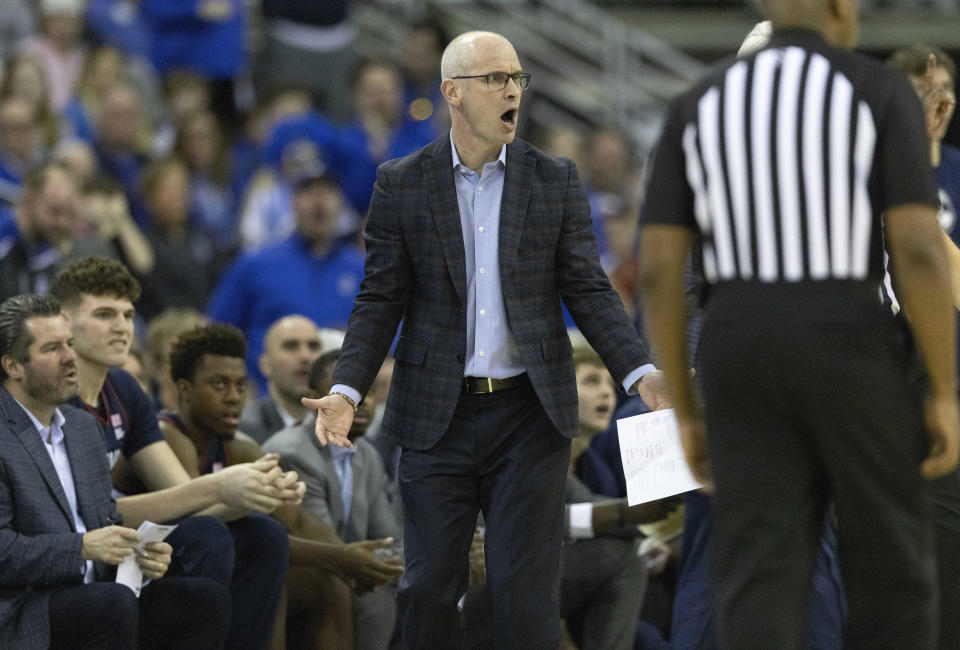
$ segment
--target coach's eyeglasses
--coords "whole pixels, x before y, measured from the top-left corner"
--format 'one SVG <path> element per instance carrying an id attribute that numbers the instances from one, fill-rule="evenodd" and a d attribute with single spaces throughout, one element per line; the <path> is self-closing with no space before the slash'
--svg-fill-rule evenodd
<path id="1" fill-rule="evenodd" d="M 521 90 L 526 90 L 529 86 L 531 77 L 530 73 L 517 72 L 511 74 L 504 72 L 493 72 L 482 75 L 454 76 L 453 79 L 484 79 L 486 84 L 486 88 L 491 91 L 501 91 L 505 89 L 509 80 L 513 80 Z"/>

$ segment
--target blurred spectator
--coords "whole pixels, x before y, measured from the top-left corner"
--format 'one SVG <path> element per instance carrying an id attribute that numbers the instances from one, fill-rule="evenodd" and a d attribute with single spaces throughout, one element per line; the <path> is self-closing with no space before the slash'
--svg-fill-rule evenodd
<path id="1" fill-rule="evenodd" d="M 336 242 L 337 222 L 343 206 L 343 196 L 335 180 L 328 176 L 307 178 L 295 187 L 293 203 L 297 231 L 281 243 L 241 257 L 224 274 L 211 300 L 208 311 L 212 319 L 232 323 L 245 332 L 249 345 L 247 360 L 248 371 L 262 392 L 266 382 L 258 367 L 265 332 L 272 323 L 287 314 L 302 314 L 321 326 L 343 327 L 347 323 L 363 274 L 363 255 L 354 247 Z"/>
<path id="2" fill-rule="evenodd" d="M 353 47 L 355 31 L 349 20 L 348 11 L 351 0 L 328 0 L 324 2 L 313 0 L 262 0 L 266 37 L 265 50 L 262 56 L 262 86 L 277 82 L 297 84 L 309 90 L 320 99 L 320 106 L 326 115 L 338 122 L 346 121 L 351 113 L 347 80 L 356 59 Z"/>
<path id="3" fill-rule="evenodd" d="M 442 25 L 435 20 L 424 20 L 411 24 L 402 39 L 400 62 L 403 71 L 405 116 L 414 121 L 430 121 L 434 136 L 438 136 L 450 128 L 449 111 L 443 109 L 446 105 L 440 90 L 441 77 L 440 70 L 440 63 L 443 50 L 450 39 Z"/>
<path id="4" fill-rule="evenodd" d="M 51 161 L 57 163 L 71 172 L 80 187 L 84 187 L 96 177 L 99 172 L 98 163 L 95 152 L 91 144 L 81 140 L 71 138 L 62 140 L 58 143 L 51 155 Z"/>
<path id="5" fill-rule="evenodd" d="M 36 26 L 36 20 L 32 0 L 4 0 L 0 5 L 0 62 L 6 60 L 16 49 L 22 41 L 34 33 Z"/>
<path id="6" fill-rule="evenodd" d="M 24 176 L 27 170 L 38 164 L 43 158 L 42 134 L 38 122 L 35 108 L 27 99 L 16 96 L 0 97 L 0 204 L 8 208 L 14 204 L 19 196 Z"/>
<path id="7" fill-rule="evenodd" d="M 36 56 L 43 66 L 49 86 L 49 108 L 58 114 L 66 105 L 72 96 L 82 71 L 86 54 L 86 49 L 81 39 L 82 26 L 83 0 L 40 0 L 39 4 L 41 17 L 40 32 L 28 38 L 22 43 L 21 50 L 25 53 Z"/>
<path id="8" fill-rule="evenodd" d="M 232 141 L 230 155 L 232 168 L 231 173 L 231 185 L 234 195 L 244 202 L 248 193 L 248 184 L 253 190 L 259 186 L 259 181 L 251 181 L 264 161 L 263 150 L 278 123 L 294 118 L 306 116 L 312 109 L 312 101 L 309 93 L 300 87 L 288 86 L 273 86 L 261 95 L 247 119 L 243 131 Z M 265 177 L 272 177 L 272 171 L 265 169 L 261 171 Z"/>
<path id="9" fill-rule="evenodd" d="M 117 84 L 126 81 L 125 62 L 120 51 L 112 47 L 102 47 L 91 52 L 88 56 L 75 93 L 63 110 L 64 126 L 71 136 L 93 143 L 95 138 L 94 129 L 100 110 L 101 102 L 108 91 Z"/>
<path id="10" fill-rule="evenodd" d="M 177 158 L 166 158 L 151 163 L 144 171 L 142 184 L 144 200 L 150 220 L 146 234 L 155 254 L 155 266 L 151 273 L 139 276 L 144 291 L 138 307 L 145 318 L 150 319 L 168 307 L 187 307 L 200 310 L 205 307 L 213 286 L 219 263 L 212 241 L 192 225 L 189 218 L 188 171 L 186 165 Z"/>
<path id="11" fill-rule="evenodd" d="M 88 257 L 104 257 L 121 260 L 134 274 L 147 275 L 154 269 L 155 257 L 151 244 L 132 219 L 126 197 L 120 185 L 108 177 L 100 177 L 83 186 L 82 208 L 74 227 L 74 240 L 69 259 L 80 259 Z"/>
<path id="12" fill-rule="evenodd" d="M 234 82 L 247 64 L 244 45 L 245 11 L 243 0 L 141 0 L 143 16 L 150 31 L 151 57 L 157 74 L 164 78 L 171 71 L 183 69 L 196 73 L 211 83 L 213 107 L 221 118 L 230 123 L 235 119 Z"/>
<path id="13" fill-rule="evenodd" d="M 295 228 L 292 205 L 293 185 L 302 178 L 320 175 L 328 170 L 337 135 L 333 126 L 317 112 L 301 117 L 296 117 L 278 124 L 274 129 L 266 146 L 265 159 L 270 167 L 259 174 L 249 190 L 244 204 L 240 227 L 243 247 L 249 251 L 284 240 Z M 347 228 L 356 227 L 357 219 L 341 214 L 337 223 L 344 222 Z"/>
<path id="14" fill-rule="evenodd" d="M 1 97 L 16 96 L 26 99 L 34 106 L 36 113 L 36 119 L 42 130 L 44 148 L 51 148 L 59 138 L 59 121 L 50 107 L 48 83 L 46 74 L 40 62 L 34 57 L 30 55 L 20 55 L 8 60 L 0 94 Z"/>
<path id="15" fill-rule="evenodd" d="M 176 409 L 177 388 L 171 377 L 169 362 L 170 351 L 180 334 L 209 322 L 208 318 L 196 310 L 180 308 L 168 308 L 149 321 L 146 336 L 147 368 L 152 389 L 145 392 L 154 396 L 158 411 L 159 409 Z"/>
<path id="16" fill-rule="evenodd" d="M 186 115 L 179 123 L 174 153 L 187 164 L 190 175 L 190 215 L 198 229 L 211 238 L 220 251 L 232 250 L 237 240 L 237 226 L 235 216 L 236 203 L 229 184 L 230 172 L 226 147 L 220 124 L 212 111 L 202 109 Z"/>
<path id="17" fill-rule="evenodd" d="M 146 228 L 148 221 L 144 206 L 140 200 L 139 188 L 140 176 L 147 159 L 148 144 L 147 129 L 142 117 L 142 103 L 138 91 L 130 84 L 119 82 L 106 91 L 102 98 L 96 130 L 97 137 L 95 146 L 101 169 L 121 184 L 126 192 L 135 220 L 141 228 Z"/>
<path id="18" fill-rule="evenodd" d="M 262 444 L 273 434 L 283 428 L 292 426 L 302 420 L 308 411 L 299 400 L 308 393 L 311 363 L 320 355 L 321 347 L 316 324 L 308 318 L 296 314 L 281 318 L 271 325 L 264 336 L 263 351 L 259 359 L 259 367 L 267 382 L 267 394 L 256 401 L 248 403 L 242 414 L 240 429 L 245 433 Z"/>
<path id="19" fill-rule="evenodd" d="M 128 56 L 148 61 L 150 54 L 150 33 L 141 11 L 140 0 L 87 0 L 85 23 L 90 34 L 97 43 L 110 46 L 118 49 Z"/>
<path id="20" fill-rule="evenodd" d="M 125 363 L 121 368 L 135 378 L 140 387 L 145 393 L 149 394 L 150 386 L 149 375 L 146 369 L 142 353 L 136 346 L 130 348 Z"/>
<path id="21" fill-rule="evenodd" d="M 23 191 L 15 209 L 17 231 L 0 240 L 0 300 L 22 293 L 47 293 L 64 250 L 68 250 L 71 244 L 72 232 L 78 211 L 78 190 L 72 176 L 64 169 L 55 165 L 46 165 L 28 173 L 24 182 Z"/>
<path id="22" fill-rule="evenodd" d="M 174 149 L 178 132 L 183 121 L 187 116 L 210 108 L 211 102 L 210 89 L 208 83 L 196 73 L 185 70 L 175 70 L 166 75 L 163 80 L 164 95 L 161 99 L 162 110 L 154 139 L 153 150 L 159 155 L 167 155 Z"/>
<path id="23" fill-rule="evenodd" d="M 427 144 L 434 139 L 430 124 L 426 122 L 415 122 L 404 117 L 402 76 L 397 66 L 389 61 L 368 61 L 360 64 L 354 71 L 351 80 L 351 88 L 354 110 L 354 121 L 342 129 L 338 139 L 335 173 L 339 176 L 344 193 L 358 214 L 366 215 L 376 177 L 376 168 L 382 162 L 408 154 Z"/>
<path id="24" fill-rule="evenodd" d="M 600 252 L 601 263 L 629 313 L 633 311 L 635 298 L 637 218 L 642 190 L 642 178 L 626 135 L 612 128 L 601 127 L 592 131 L 584 142 L 583 170 L 584 189 L 590 204 L 595 234 Z"/>
<path id="25" fill-rule="evenodd" d="M 355 446 L 350 449 L 330 445 L 322 446 L 316 443 L 313 418 L 285 428 L 270 438 L 263 446 L 263 452 L 278 453 L 283 469 L 296 471 L 308 487 L 302 506 L 317 515 L 346 542 L 392 538 L 398 545 L 402 535 L 401 522 L 391 504 L 387 492 L 388 479 L 378 451 L 362 437 L 370 423 L 377 399 L 369 392 L 358 408 L 348 437 Z M 377 591 L 353 597 L 354 649 L 359 650 L 386 650 L 393 635 L 397 616 L 396 587 L 388 584 Z M 309 372 L 309 388 L 323 396 L 331 389 L 334 366 L 340 355 L 339 349 L 324 353 L 312 363 Z"/>

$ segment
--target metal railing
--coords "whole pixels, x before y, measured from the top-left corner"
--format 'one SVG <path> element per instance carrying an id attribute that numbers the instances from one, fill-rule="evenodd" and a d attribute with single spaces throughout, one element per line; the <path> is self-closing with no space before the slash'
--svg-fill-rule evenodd
<path id="1" fill-rule="evenodd" d="M 353 19 L 358 28 L 357 45 L 362 54 L 370 56 L 393 56 L 408 22 L 430 11 L 453 33 L 476 29 L 487 29 L 504 34 L 516 47 L 526 70 L 533 73 L 535 91 L 526 103 L 527 118 L 535 126 L 555 125 L 577 127 L 609 124 L 629 133 L 641 154 L 647 151 L 656 138 L 667 101 L 698 77 L 704 66 L 695 59 L 634 26 L 623 23 L 604 10 L 584 0 L 405 0 L 364 0 L 356 4 Z"/>

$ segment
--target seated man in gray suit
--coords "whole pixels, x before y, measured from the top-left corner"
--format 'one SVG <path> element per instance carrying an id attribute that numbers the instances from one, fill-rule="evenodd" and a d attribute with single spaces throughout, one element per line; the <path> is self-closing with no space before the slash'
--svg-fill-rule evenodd
<path id="1" fill-rule="evenodd" d="M 303 419 L 309 410 L 299 402 L 308 389 L 308 379 L 311 365 L 321 352 L 318 327 L 311 319 L 300 315 L 288 315 L 274 322 L 264 336 L 263 351 L 258 360 L 259 368 L 267 380 L 267 394 L 257 400 L 249 403 L 242 413 L 240 429 L 261 444 L 273 434 L 283 428 L 292 426 Z"/>
<path id="2" fill-rule="evenodd" d="M 262 446 L 265 452 L 278 453 L 283 468 L 296 470 L 308 487 L 302 506 L 320 516 L 346 542 L 384 538 L 399 539 L 402 533 L 401 523 L 388 497 L 387 486 L 388 478 L 381 458 L 374 446 L 362 438 L 375 410 L 375 398 L 371 392 L 359 406 L 349 436 L 354 448 L 322 446 L 314 434 L 313 418 L 277 433 Z M 389 646 L 396 619 L 395 587 L 389 585 L 376 591 L 353 597 L 355 647 L 359 650 L 385 649 Z M 310 373 L 309 388 L 322 396 L 329 391 L 334 367 L 340 355 L 339 349 L 323 353 L 313 364 Z"/>
<path id="3" fill-rule="evenodd" d="M 103 439 L 94 416 L 62 403 L 77 393 L 77 367 L 71 332 L 57 299 L 23 294 L 6 300 L 0 307 L 0 513 L 0 647 L 7 649 L 80 648 L 219 648 L 225 641 L 231 601 L 226 587 L 206 578 L 163 578 L 171 559 L 171 545 L 159 541 L 140 547 L 138 531 L 120 526 L 112 492 Z M 135 551 L 144 577 L 151 580 L 137 599 L 132 590 L 114 581 L 115 567 Z"/>

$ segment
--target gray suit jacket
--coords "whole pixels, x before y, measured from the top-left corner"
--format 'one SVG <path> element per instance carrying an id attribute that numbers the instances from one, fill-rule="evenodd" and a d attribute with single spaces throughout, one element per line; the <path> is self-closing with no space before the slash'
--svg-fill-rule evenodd
<path id="1" fill-rule="evenodd" d="M 304 507 L 318 515 L 346 542 L 374 539 L 391 536 L 399 540 L 402 533 L 401 526 L 387 493 L 387 476 L 380 455 L 372 445 L 361 438 L 354 441 L 356 451 L 351 462 L 353 470 L 353 488 L 349 520 L 344 518 L 344 504 L 341 498 L 341 485 L 336 473 L 330 447 L 321 446 L 314 433 L 314 419 L 308 418 L 306 422 L 282 430 L 270 438 L 263 447 L 263 451 L 278 453 L 284 470 L 295 470 L 306 484 L 307 491 L 303 501 Z"/>
<path id="2" fill-rule="evenodd" d="M 467 288 L 464 245 L 453 173 L 450 138 L 445 134 L 428 146 L 404 158 L 390 161 L 379 167 L 364 237 L 366 246 L 365 276 L 354 307 L 333 380 L 366 393 L 379 369 L 402 318 L 404 323 L 395 351 L 396 365 L 380 434 L 410 450 L 432 447 L 448 428 L 458 399 L 465 365 Z M 558 430 L 569 438 L 577 434 L 577 397 L 570 345 L 561 311 L 561 298 L 577 324 L 618 382 L 650 359 L 599 262 L 588 204 L 572 162 L 548 156 L 519 139 L 507 146 L 506 174 L 500 215 L 499 260 L 503 297 L 509 324 L 523 364 L 542 405 Z"/>
<path id="3" fill-rule="evenodd" d="M 257 440 L 260 444 L 264 443 L 268 438 L 285 426 L 284 422 L 272 399 L 267 395 L 256 401 L 247 405 L 243 410 L 239 430 Z"/>
<path id="4" fill-rule="evenodd" d="M 55 468 L 32 422 L 8 392 L 0 386 L 0 542 L 0 648 L 47 648 L 50 639 L 48 604 L 52 589 L 82 583 L 82 535 L 76 532 L 70 508 Z M 66 420 L 63 430 L 75 486 L 79 515 L 89 531 L 119 521 L 112 497 L 106 452 L 99 426 L 93 416 L 72 406 L 62 404 L 60 408 Z M 96 579 L 112 580 L 116 569 L 95 563 Z"/>

